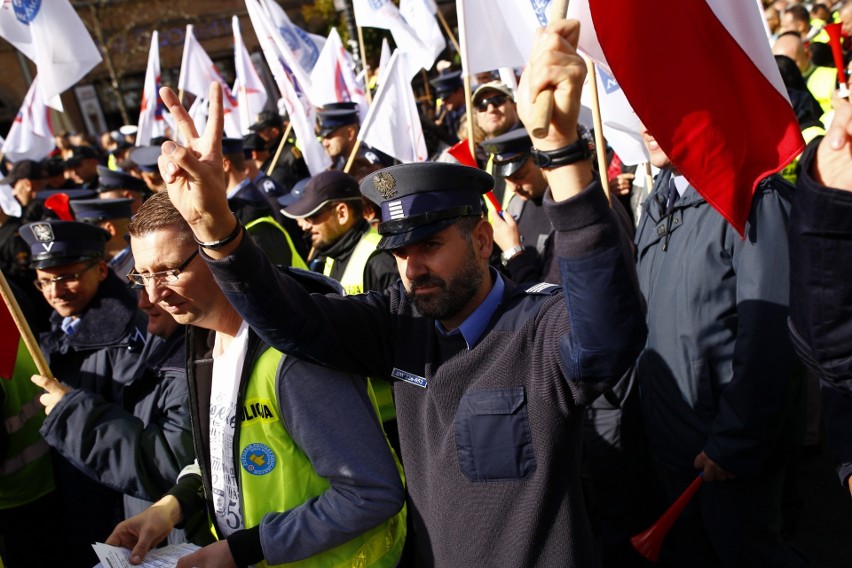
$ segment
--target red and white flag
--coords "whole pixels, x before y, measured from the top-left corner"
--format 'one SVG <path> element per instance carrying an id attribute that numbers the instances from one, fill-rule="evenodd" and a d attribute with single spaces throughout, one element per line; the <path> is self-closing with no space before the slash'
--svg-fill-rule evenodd
<path id="1" fill-rule="evenodd" d="M 387 154 L 405 163 L 426 161 L 428 156 L 415 98 L 410 81 L 410 71 L 407 67 L 407 55 L 396 49 L 391 57 L 387 69 L 382 75 L 383 81 L 377 92 L 374 100 L 360 128 L 358 138 L 370 146 Z"/>
<path id="2" fill-rule="evenodd" d="M 282 95 L 282 99 L 307 166 L 312 176 L 329 169 L 332 163 L 330 158 L 318 140 L 314 131 L 315 117 L 314 107 L 308 102 L 303 89 L 299 84 L 285 58 L 284 51 L 288 49 L 277 30 L 273 29 L 269 20 L 262 10 L 257 0 L 246 0 L 247 10 L 268 66 Z"/>
<path id="3" fill-rule="evenodd" d="M 44 102 L 44 98 L 41 93 L 40 76 L 35 76 L 29 90 L 0 150 L 12 163 L 25 159 L 38 161 L 44 159 L 55 147 L 54 134 L 49 111 Z"/>
<path id="4" fill-rule="evenodd" d="M 314 105 L 321 107 L 329 103 L 342 102 L 354 102 L 358 104 L 359 114 L 362 119 L 366 116 L 369 107 L 363 84 L 356 79 L 351 58 L 344 48 L 336 28 L 332 28 L 318 59 L 310 76 L 311 89 L 309 98 Z"/>
<path id="5" fill-rule="evenodd" d="M 234 36 L 235 66 L 235 81 L 232 95 L 237 99 L 240 112 L 241 124 L 244 135 L 249 132 L 248 128 L 252 123 L 252 118 L 261 112 L 265 106 L 268 99 L 267 92 L 253 63 L 243 41 L 238 16 L 232 16 L 232 25 Z"/>
<path id="6" fill-rule="evenodd" d="M 758 181 L 782 168 L 804 149 L 801 133 L 764 33 L 761 14 L 754 2 L 733 2 L 726 0 L 660 0 L 651 11 L 645 3 L 628 0 L 571 0 L 568 16 L 581 21 L 580 47 L 614 76 L 634 110 L 676 167 L 702 195 L 742 235 Z"/>
<path id="7" fill-rule="evenodd" d="M 152 35 L 140 109 L 136 142 L 137 146 L 148 146 L 152 138 L 166 136 L 169 129 L 165 116 L 165 107 L 160 97 L 159 92 L 161 81 L 158 32 L 154 30 Z"/>
<path id="8" fill-rule="evenodd" d="M 37 1 L 7 0 L 0 3 L 0 34 L 36 64 L 38 74 L 41 78 L 41 91 L 45 104 L 62 111 L 59 95 L 79 81 L 103 59 L 85 26 L 68 0 L 47 0 Z"/>
<path id="9" fill-rule="evenodd" d="M 192 25 L 187 25 L 178 86 L 179 90 L 191 93 L 197 97 L 206 98 L 210 82 L 217 82 L 222 86 L 223 94 L 224 128 L 225 136 L 232 138 L 242 138 L 242 131 L 238 109 L 238 101 L 233 96 L 229 87 L 213 63 L 209 56 L 195 37 Z"/>

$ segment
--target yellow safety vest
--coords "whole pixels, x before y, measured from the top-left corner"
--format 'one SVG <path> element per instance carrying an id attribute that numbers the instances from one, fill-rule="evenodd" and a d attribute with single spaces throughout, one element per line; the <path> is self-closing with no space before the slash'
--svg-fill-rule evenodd
<path id="1" fill-rule="evenodd" d="M 239 442 L 241 498 L 245 528 L 252 528 L 258 525 L 269 511 L 285 511 L 296 507 L 326 491 L 330 486 L 328 480 L 318 475 L 305 454 L 295 443 L 287 431 L 279 414 L 276 387 L 277 369 L 285 356 L 279 351 L 269 347 L 259 358 L 253 368 L 245 394 L 243 418 L 240 424 Z M 353 539 L 321 553 L 300 561 L 281 565 L 291 567 L 354 568 L 391 568 L 397 565 L 402 552 L 406 534 L 406 508 L 404 507 L 397 515 Z M 401 467 L 397 459 L 397 466 L 403 479 Z M 269 566 L 264 561 L 256 566 Z"/>
<path id="2" fill-rule="evenodd" d="M 307 270 L 307 265 L 296 250 L 291 238 L 285 228 L 278 223 L 275 219 L 270 216 L 265 216 L 251 221 L 245 225 L 246 230 L 251 234 L 251 229 L 261 223 L 267 223 L 271 224 L 280 230 L 285 237 L 291 253 L 291 266 Z"/>

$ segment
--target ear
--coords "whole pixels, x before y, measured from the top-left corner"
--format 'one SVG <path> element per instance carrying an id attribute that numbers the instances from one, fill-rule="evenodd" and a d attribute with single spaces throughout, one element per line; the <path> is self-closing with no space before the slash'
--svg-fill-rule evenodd
<path id="1" fill-rule="evenodd" d="M 110 269 L 105 261 L 101 261 L 98 265 L 99 281 L 103 282 L 106 278 Z"/>
<path id="2" fill-rule="evenodd" d="M 473 242 L 476 251 L 479 257 L 487 262 L 491 257 L 493 250 L 493 227 L 486 219 L 482 219 L 472 232 Z"/>
<path id="3" fill-rule="evenodd" d="M 357 137 L 358 132 L 359 128 L 355 125 L 348 125 L 347 128 L 347 140 L 351 142 L 354 141 Z"/>
<path id="4" fill-rule="evenodd" d="M 335 217 L 337 220 L 339 225 L 344 225 L 348 222 L 352 215 L 351 211 L 348 206 L 345 202 L 340 202 L 335 206 L 334 213 Z"/>
<path id="5" fill-rule="evenodd" d="M 108 232 L 110 233 L 111 237 L 115 237 L 117 233 L 117 228 L 115 224 L 109 220 L 101 222 L 100 226 Z"/>

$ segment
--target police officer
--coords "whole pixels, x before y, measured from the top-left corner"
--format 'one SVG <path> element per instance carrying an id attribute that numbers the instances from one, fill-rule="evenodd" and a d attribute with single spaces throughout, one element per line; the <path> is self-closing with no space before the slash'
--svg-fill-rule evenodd
<path id="1" fill-rule="evenodd" d="M 361 194 L 354 178 L 342 172 L 333 170 L 318 174 L 308 182 L 300 199 L 282 210 L 286 216 L 296 220 L 309 237 L 317 255 L 311 264 L 320 272 L 341 283 L 347 294 L 359 294 L 372 290 L 380 292 L 399 278 L 394 259 L 387 253 L 376 249 L 380 236 L 363 217 Z"/>
<path id="2" fill-rule="evenodd" d="M 65 170 L 66 178 L 70 180 L 76 187 L 81 187 L 87 189 L 93 189 L 97 187 L 98 179 L 98 174 L 97 167 L 100 163 L 101 157 L 97 150 L 90 146 L 83 145 L 71 147 L 72 154 L 65 160 Z"/>
<path id="3" fill-rule="evenodd" d="M 458 133 L 461 126 L 461 121 L 466 109 L 464 88 L 461 76 L 461 71 L 452 71 L 441 74 L 430 81 L 438 107 L 435 113 L 435 124 L 444 130 L 446 136 L 455 141 L 459 139 Z"/>
<path id="4" fill-rule="evenodd" d="M 110 237 L 105 246 L 105 259 L 108 265 L 121 280 L 126 282 L 126 275 L 133 269 L 133 258 L 129 243 L 128 227 L 132 214 L 133 200 L 129 198 L 118 198 L 112 199 L 101 198 L 97 199 L 87 199 L 71 200 L 70 205 L 75 215 L 76 220 L 100 227 L 109 233 Z"/>
<path id="5" fill-rule="evenodd" d="M 291 237 L 283 226 L 276 221 L 272 215 L 272 206 L 277 205 L 277 201 L 272 196 L 268 197 L 253 184 L 246 171 L 242 138 L 222 138 L 223 165 L 227 181 L 227 191 L 228 203 L 236 218 L 247 227 L 251 236 L 276 265 L 306 267 L 294 244 Z"/>
<path id="6" fill-rule="evenodd" d="M 266 160 L 261 164 L 260 169 L 275 180 L 281 186 L 288 190 L 299 180 L 308 177 L 310 173 L 295 140 L 290 138 L 284 140 L 283 119 L 278 113 L 270 111 L 263 111 L 257 115 L 257 120 L 248 128 L 253 132 L 257 133 L 266 144 L 268 152 Z M 284 145 L 280 152 L 278 151 L 282 144 Z"/>
<path id="7" fill-rule="evenodd" d="M 333 164 L 333 169 L 342 170 L 345 166 L 357 142 L 357 138 L 360 127 L 359 113 L 356 102 L 340 102 L 338 103 L 330 103 L 317 110 L 317 133 L 327 154 L 331 157 Z M 378 164 L 389 165 L 393 163 L 393 159 L 375 150 L 368 147 L 362 143 L 358 146 L 357 157 L 365 160 L 371 164 Z"/>
<path id="8" fill-rule="evenodd" d="M 61 409 L 73 404 L 76 394 L 95 393 L 99 399 L 121 405 L 124 386 L 134 379 L 146 339 L 144 315 L 137 310 L 135 297 L 125 284 L 106 266 L 104 248 L 109 236 L 106 231 L 93 225 L 72 221 L 42 221 L 21 226 L 21 234 L 30 247 L 32 264 L 36 271 L 36 286 L 54 309 L 50 319 L 50 329 L 38 338 L 52 372 L 63 382 L 45 379 L 38 385 L 56 394 L 40 401 L 48 406 L 49 415 L 41 431 L 53 448 L 57 484 L 62 504 L 62 523 L 72 545 L 66 550 L 69 566 L 93 565 L 96 561 L 90 545 L 108 533 L 115 520 L 123 515 L 121 492 L 113 486 L 94 481 L 94 471 L 73 460 L 74 452 L 88 453 L 98 438 L 80 435 L 84 422 L 63 419 Z M 95 419 L 98 415 L 83 412 L 81 418 Z M 118 453 L 119 446 L 109 448 Z"/>
<path id="9" fill-rule="evenodd" d="M 108 199 L 127 198 L 132 200 L 131 205 L 131 215 L 137 213 L 144 199 L 151 193 L 148 187 L 142 179 L 131 175 L 124 172 L 112 170 L 103 166 L 98 166 L 98 184 L 95 189 L 100 197 L 104 199 Z"/>

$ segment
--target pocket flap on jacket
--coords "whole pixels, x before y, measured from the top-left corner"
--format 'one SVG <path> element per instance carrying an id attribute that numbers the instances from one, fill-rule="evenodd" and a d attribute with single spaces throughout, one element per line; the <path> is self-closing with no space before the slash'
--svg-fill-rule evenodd
<path id="1" fill-rule="evenodd" d="M 473 415 L 501 415 L 512 414 L 520 408 L 524 402 L 524 389 L 521 385 L 517 387 L 472 391 L 466 393 L 465 398 L 467 408 Z"/>

